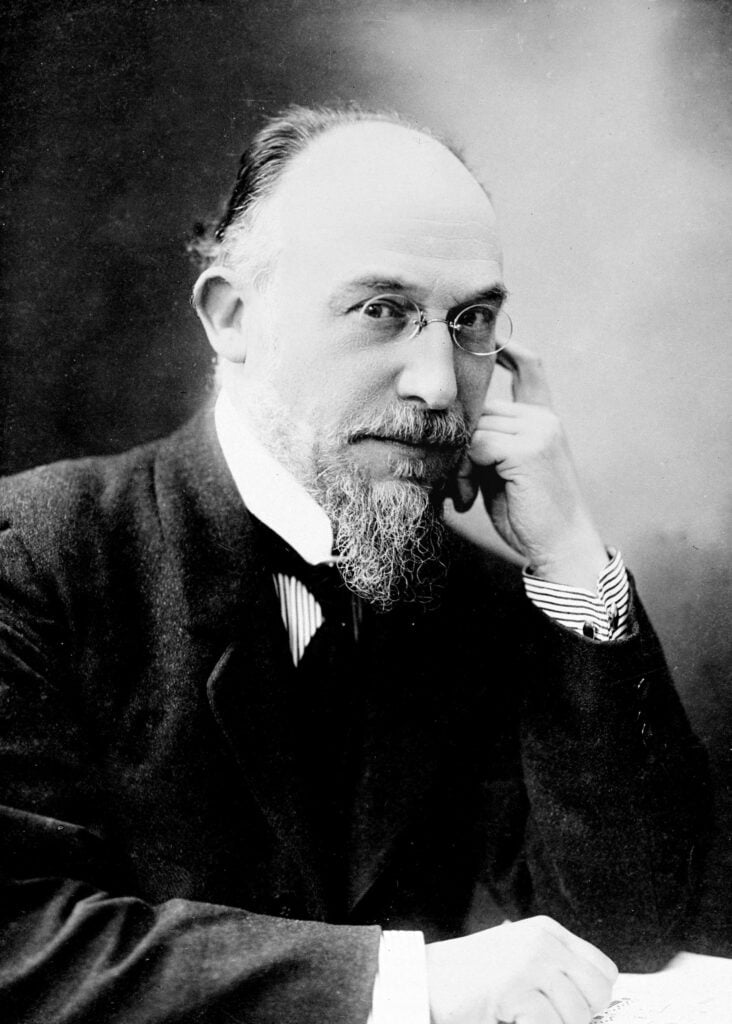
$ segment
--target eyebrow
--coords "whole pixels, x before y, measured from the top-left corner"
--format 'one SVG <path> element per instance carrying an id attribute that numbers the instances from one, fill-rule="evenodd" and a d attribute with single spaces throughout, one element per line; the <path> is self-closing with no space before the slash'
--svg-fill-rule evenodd
<path id="1" fill-rule="evenodd" d="M 337 290 L 334 300 L 342 299 L 352 293 L 368 290 L 374 294 L 391 292 L 398 293 L 412 293 L 420 290 L 418 286 L 404 281 L 374 276 L 367 276 L 346 283 Z M 508 292 L 504 285 L 497 283 L 479 291 L 468 298 L 455 304 L 451 309 L 456 309 L 482 302 L 495 303 L 502 303 L 507 299 Z"/>
<path id="2" fill-rule="evenodd" d="M 490 303 L 495 302 L 502 303 L 508 298 L 508 290 L 503 284 L 497 284 L 479 292 L 468 300 L 457 304 L 459 306 L 464 306 L 471 305 L 478 302 L 486 302 Z"/>
<path id="3" fill-rule="evenodd" d="M 416 287 L 400 280 L 371 276 L 361 278 L 347 282 L 338 289 L 339 294 L 346 294 L 353 292 L 365 290 L 395 292 L 404 292 L 417 290 Z"/>

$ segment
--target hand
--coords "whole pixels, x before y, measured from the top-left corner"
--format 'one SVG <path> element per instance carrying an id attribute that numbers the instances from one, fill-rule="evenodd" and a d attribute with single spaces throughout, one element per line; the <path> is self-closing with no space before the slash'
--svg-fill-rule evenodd
<path id="1" fill-rule="evenodd" d="M 480 489 L 488 512 L 499 535 L 519 554 L 526 558 L 538 577 L 595 591 L 598 576 L 608 561 L 607 553 L 584 502 L 561 423 L 552 410 L 548 384 L 538 356 L 514 343 L 498 355 L 498 361 L 512 373 L 513 402 L 487 398 L 470 448 L 457 473 L 452 497 L 459 512 L 470 507 Z"/>
<path id="2" fill-rule="evenodd" d="M 426 948 L 431 1024 L 495 1024 L 500 1021 L 518 1024 L 588 1024 L 592 1016 L 608 1004 L 618 971 L 612 961 L 591 944 L 576 936 L 547 916 L 499 926 L 462 938 L 428 944 Z"/>

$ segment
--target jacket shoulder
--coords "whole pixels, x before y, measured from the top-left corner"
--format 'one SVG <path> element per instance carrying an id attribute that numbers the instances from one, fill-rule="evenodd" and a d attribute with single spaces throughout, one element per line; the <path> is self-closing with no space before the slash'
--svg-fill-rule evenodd
<path id="1" fill-rule="evenodd" d="M 139 488 L 152 476 L 154 464 L 161 442 L 154 442 L 118 455 L 66 460 L 40 466 L 0 480 L 0 528 L 30 528 L 42 522 L 44 531 L 55 531 L 65 528 L 69 522 L 83 519 L 115 504 L 132 488 Z"/>
<path id="2" fill-rule="evenodd" d="M 212 462 L 211 452 L 216 446 L 212 411 L 206 407 L 171 435 L 135 447 L 120 454 L 61 461 L 38 467 L 0 479 L 0 527 L 10 521 L 31 521 L 39 516 L 46 521 L 81 516 L 90 510 L 111 511 L 118 505 L 151 496 L 156 476 L 162 481 L 187 482 L 188 477 L 197 478 Z"/>
<path id="3" fill-rule="evenodd" d="M 145 550 L 155 549 L 158 531 L 154 489 L 154 467 L 160 443 L 152 443 L 115 456 L 69 460 L 46 465 L 0 480 L 0 602 L 4 616 L 15 622 L 17 630 L 37 630 L 39 637 L 52 620 L 66 621 L 69 607 L 101 600 L 100 583 L 109 578 L 114 565 L 121 565 L 128 552 L 139 547 L 142 539 Z"/>
<path id="4" fill-rule="evenodd" d="M 196 447 L 202 447 L 206 430 L 205 416 L 200 414 L 172 435 L 134 448 L 122 454 L 61 461 L 38 467 L 0 480 L 0 544 L 20 544 L 29 554 L 37 569 L 52 572 L 73 566 L 78 572 L 86 561 L 89 568 L 102 551 L 147 549 L 155 547 L 161 534 L 161 507 L 165 505 L 167 492 Z"/>

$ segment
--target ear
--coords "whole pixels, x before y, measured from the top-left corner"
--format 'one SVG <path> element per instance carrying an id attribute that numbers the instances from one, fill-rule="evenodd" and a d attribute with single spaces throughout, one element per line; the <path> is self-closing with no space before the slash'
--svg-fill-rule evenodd
<path id="1" fill-rule="evenodd" d="M 206 269 L 198 278 L 193 289 L 192 301 L 205 330 L 211 345 L 219 356 L 233 362 L 244 363 L 246 356 L 246 341 L 243 326 L 244 300 L 241 292 L 234 282 L 231 272 L 227 267 L 213 266 Z"/>

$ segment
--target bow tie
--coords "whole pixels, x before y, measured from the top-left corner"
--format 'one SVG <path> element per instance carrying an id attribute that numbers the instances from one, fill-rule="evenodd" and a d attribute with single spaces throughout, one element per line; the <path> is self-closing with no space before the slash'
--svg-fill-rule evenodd
<path id="1" fill-rule="evenodd" d="M 361 602 L 349 591 L 342 579 L 336 565 L 328 564 L 313 565 L 305 561 L 289 544 L 267 527 L 262 526 L 268 567 L 273 574 L 279 574 L 296 579 L 310 592 L 320 606 L 325 619 L 330 620 L 336 619 L 344 623 L 353 621 L 355 605 Z"/>

